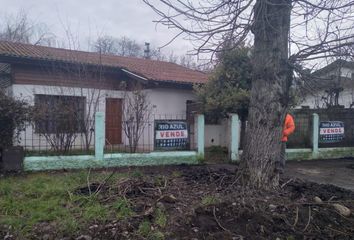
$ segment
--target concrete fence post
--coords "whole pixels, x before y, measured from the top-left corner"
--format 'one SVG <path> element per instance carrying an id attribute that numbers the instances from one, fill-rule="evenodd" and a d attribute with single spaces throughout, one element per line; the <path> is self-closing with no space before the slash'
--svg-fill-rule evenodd
<path id="1" fill-rule="evenodd" d="M 204 145 L 205 139 L 205 122 L 204 115 L 200 114 L 198 114 L 197 117 L 197 146 L 198 154 L 200 158 L 204 158 L 204 151 L 205 143 Z"/>
<path id="2" fill-rule="evenodd" d="M 229 150 L 230 154 L 230 158 L 232 162 L 237 161 L 239 160 L 239 156 L 238 149 L 239 151 L 240 129 L 240 125 L 239 118 L 237 114 L 231 114 L 230 117 L 230 129 L 231 127 L 230 145 Z"/>
<path id="3" fill-rule="evenodd" d="M 312 153 L 314 157 L 318 157 L 317 156 L 319 152 L 319 115 L 316 113 L 314 113 L 313 116 L 313 133 L 312 140 L 313 138 L 312 145 Z"/>
<path id="4" fill-rule="evenodd" d="M 104 159 L 104 155 L 105 137 L 105 117 L 103 112 L 96 112 L 95 115 L 95 156 L 96 160 L 102 160 Z"/>

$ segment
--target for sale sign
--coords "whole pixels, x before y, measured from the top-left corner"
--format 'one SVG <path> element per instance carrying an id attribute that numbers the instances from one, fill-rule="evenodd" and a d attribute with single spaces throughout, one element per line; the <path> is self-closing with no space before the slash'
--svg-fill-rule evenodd
<path id="1" fill-rule="evenodd" d="M 320 142 L 325 143 L 333 143 L 342 141 L 344 137 L 344 123 L 340 121 L 328 121 L 324 122 L 320 122 L 320 127 L 319 131 L 320 137 Z"/>
<path id="2" fill-rule="evenodd" d="M 155 150 L 182 150 L 188 148 L 188 139 L 189 139 L 187 121 L 169 120 L 155 120 Z"/>

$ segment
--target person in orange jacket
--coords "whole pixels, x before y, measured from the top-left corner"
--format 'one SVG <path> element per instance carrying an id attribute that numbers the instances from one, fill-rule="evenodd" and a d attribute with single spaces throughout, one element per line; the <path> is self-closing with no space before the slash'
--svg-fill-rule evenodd
<path id="1" fill-rule="evenodd" d="M 288 136 L 290 136 L 295 130 L 295 125 L 293 117 L 289 114 L 286 114 L 283 130 L 281 142 L 281 151 L 278 163 L 276 167 L 279 172 L 282 173 L 284 172 L 286 157 L 286 144 L 288 140 Z"/>

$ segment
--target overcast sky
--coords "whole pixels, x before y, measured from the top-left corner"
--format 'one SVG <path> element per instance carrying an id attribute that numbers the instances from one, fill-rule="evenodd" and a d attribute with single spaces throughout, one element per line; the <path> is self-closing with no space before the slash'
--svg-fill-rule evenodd
<path id="1" fill-rule="evenodd" d="M 71 26 L 72 31 L 80 33 L 80 41 L 84 44 L 88 43 L 88 39 L 93 39 L 103 35 L 110 35 L 116 37 L 126 36 L 140 43 L 149 42 L 156 46 L 162 46 L 172 38 L 176 32 L 160 25 L 156 26 L 152 21 L 157 19 L 157 15 L 146 5 L 140 0 L 37 0 L 0 0 L 0 20 L 7 16 L 15 15 L 22 9 L 37 23 L 44 22 L 54 34 L 59 38 L 65 39 L 65 35 L 64 30 L 68 24 Z M 192 49 L 191 45 L 187 40 L 179 39 L 163 50 L 166 54 L 172 50 L 177 54 L 184 54 L 188 49 Z M 85 46 L 80 47 L 85 48 Z"/>

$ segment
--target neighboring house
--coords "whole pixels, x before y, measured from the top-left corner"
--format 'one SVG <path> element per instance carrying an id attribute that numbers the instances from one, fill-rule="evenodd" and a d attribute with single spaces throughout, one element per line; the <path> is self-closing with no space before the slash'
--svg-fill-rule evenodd
<path id="1" fill-rule="evenodd" d="M 346 108 L 350 108 L 354 107 L 354 62 L 350 62 L 343 60 L 337 60 L 312 74 L 316 80 L 316 88 L 313 93 L 307 95 L 304 100 L 299 106 L 308 106 L 311 108 L 325 108 L 333 106 L 341 106 Z"/>
<path id="2" fill-rule="evenodd" d="M 186 119 L 187 101 L 194 101 L 196 97 L 193 91 L 193 85 L 207 82 L 207 75 L 202 72 L 189 69 L 173 63 L 138 58 L 103 55 L 97 53 L 87 52 L 0 41 L 0 86 L 15 98 L 26 99 L 32 106 L 40 106 L 44 102 L 48 108 L 46 114 L 60 107 L 60 103 L 64 101 L 73 107 L 75 114 L 79 119 L 87 117 L 93 118 L 94 111 L 104 112 L 106 116 L 106 135 L 107 145 L 127 144 L 127 140 L 122 129 L 122 111 L 125 89 L 134 90 L 136 85 L 142 86 L 147 95 L 152 107 L 152 116 L 149 123 L 151 125 L 154 119 L 161 118 L 170 119 Z M 31 146 L 38 146 L 39 136 L 45 132 L 50 132 L 52 127 L 50 122 L 36 123 L 35 127 L 29 126 L 21 137 L 22 145 Z M 153 141 L 153 126 L 145 131 L 141 140 L 151 148 Z M 122 81 L 127 88 L 122 89 Z M 83 140 L 78 138 L 79 143 Z"/>

